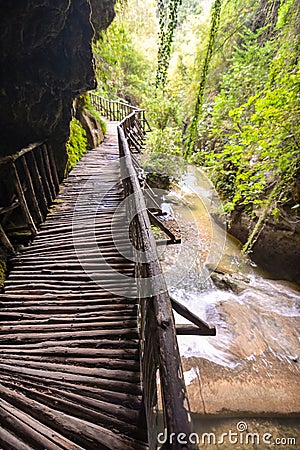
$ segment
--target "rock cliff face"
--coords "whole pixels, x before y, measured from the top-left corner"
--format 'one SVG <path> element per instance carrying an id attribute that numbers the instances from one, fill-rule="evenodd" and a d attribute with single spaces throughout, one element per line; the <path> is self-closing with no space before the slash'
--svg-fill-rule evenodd
<path id="1" fill-rule="evenodd" d="M 278 222 L 270 220 L 265 224 L 259 235 L 257 240 L 254 245 L 251 257 L 259 266 L 270 273 L 275 278 L 288 280 L 300 283 L 300 227 L 299 218 L 286 216 L 284 221 L 284 217 Z M 231 227 L 229 231 L 243 243 L 247 242 L 249 232 L 254 226 L 254 224 L 245 213 L 237 212 L 232 215 Z"/>
<path id="2" fill-rule="evenodd" d="M 95 87 L 95 80 L 92 61 L 91 43 L 95 29 L 108 27 L 114 16 L 114 0 L 42 0 L 17 0 L 10 2 L 0 1 L 0 14 L 1 18 L 0 29 L 1 36 L 0 59 L 0 156 L 11 154 L 30 143 L 48 139 L 52 145 L 58 165 L 60 176 L 62 176 L 66 161 L 65 143 L 68 137 L 70 120 L 72 115 L 72 103 L 75 97 Z M 95 9 L 95 16 L 91 15 L 93 4 Z"/>

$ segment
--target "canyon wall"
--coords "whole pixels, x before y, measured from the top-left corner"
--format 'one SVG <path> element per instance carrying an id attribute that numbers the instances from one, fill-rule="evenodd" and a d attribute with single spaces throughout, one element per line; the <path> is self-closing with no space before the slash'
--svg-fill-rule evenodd
<path id="1" fill-rule="evenodd" d="M 95 87 L 91 42 L 94 34 L 107 27 L 114 17 L 114 0 L 16 0 L 12 2 L 0 1 L 1 22 L 0 27 L 1 38 L 0 57 L 0 76 L 1 80 L 0 101 L 0 156 L 11 154 L 33 142 L 49 140 L 54 151 L 60 175 L 62 178 L 67 158 L 65 148 L 65 144 L 69 134 L 69 123 L 73 114 L 72 107 L 74 98 Z"/>

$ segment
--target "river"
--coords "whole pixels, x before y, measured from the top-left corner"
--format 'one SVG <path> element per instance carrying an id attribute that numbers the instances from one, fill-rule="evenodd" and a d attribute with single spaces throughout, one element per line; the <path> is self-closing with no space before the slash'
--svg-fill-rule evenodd
<path id="1" fill-rule="evenodd" d="M 300 448 L 299 422 L 300 400 L 299 371 L 300 348 L 299 341 L 300 289 L 298 285 L 279 280 L 274 280 L 241 253 L 241 244 L 212 219 L 221 212 L 222 206 L 211 184 L 202 171 L 191 167 L 169 192 L 159 193 L 162 209 L 166 212 L 167 222 L 173 231 L 182 237 L 181 245 L 159 246 L 160 257 L 170 294 L 202 319 L 216 327 L 217 333 L 216 337 L 196 336 L 178 336 L 187 388 L 201 448 L 262 448 Z M 222 441 L 221 435 L 229 431 L 238 433 L 238 444 L 228 437 Z M 176 323 L 188 323 L 185 319 L 175 313 Z M 202 433 L 212 433 L 209 444 L 207 435 L 201 443 Z M 257 433 L 246 442 L 247 433 Z M 271 434 L 272 438 L 262 437 L 267 433 Z M 289 439 L 298 439 L 298 444 Z"/>

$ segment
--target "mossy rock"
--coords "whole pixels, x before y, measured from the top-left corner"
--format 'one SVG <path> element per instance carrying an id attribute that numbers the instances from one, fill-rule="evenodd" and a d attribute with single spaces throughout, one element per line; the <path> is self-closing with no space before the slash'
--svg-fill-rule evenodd
<path id="1" fill-rule="evenodd" d="M 0 290 L 2 290 L 3 289 L 6 278 L 7 272 L 7 256 L 4 251 L 1 251 L 0 249 Z"/>

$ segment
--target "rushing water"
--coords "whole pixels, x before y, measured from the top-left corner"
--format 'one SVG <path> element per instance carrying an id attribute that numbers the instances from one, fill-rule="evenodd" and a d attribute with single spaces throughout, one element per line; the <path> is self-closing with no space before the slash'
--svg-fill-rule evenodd
<path id="1" fill-rule="evenodd" d="M 161 260 L 169 289 L 174 298 L 181 302 L 205 321 L 216 326 L 217 337 L 191 336 L 178 337 L 181 353 L 185 357 L 191 356 L 202 357 L 224 366 L 233 367 L 268 351 L 272 353 L 278 358 L 292 363 L 300 356 L 299 339 L 300 291 L 297 285 L 281 281 L 272 280 L 241 253 L 241 244 L 214 222 L 212 216 L 222 208 L 211 184 L 202 172 L 191 167 L 188 172 L 177 185 L 163 197 L 162 208 L 176 224 L 175 229 L 181 231 L 182 245 L 165 246 L 161 252 Z M 214 269 L 225 274 L 232 289 L 225 290 L 219 288 L 211 281 L 210 274 Z M 176 320 L 179 324 L 188 322 L 176 314 Z"/>
<path id="2" fill-rule="evenodd" d="M 194 418 L 195 431 L 199 439 L 199 448 L 212 449 L 261 449 L 284 448 L 293 449 L 300 448 L 299 424 L 300 398 L 299 378 L 300 290 L 298 285 L 278 280 L 273 280 L 241 253 L 241 243 L 228 234 L 212 219 L 223 209 L 213 188 L 202 172 L 191 168 L 170 192 L 160 193 L 162 209 L 167 213 L 168 223 L 175 234 L 180 232 L 182 241 L 180 245 L 159 246 L 160 258 L 171 295 L 202 319 L 216 327 L 217 336 L 177 336 L 183 361 L 184 374 Z M 175 313 L 176 323 L 189 323 L 184 318 Z"/>

